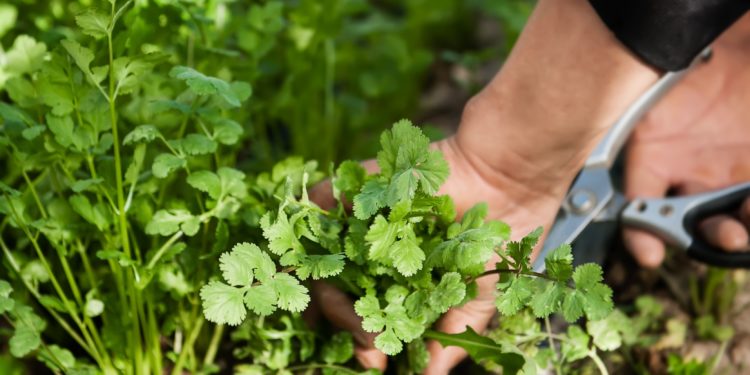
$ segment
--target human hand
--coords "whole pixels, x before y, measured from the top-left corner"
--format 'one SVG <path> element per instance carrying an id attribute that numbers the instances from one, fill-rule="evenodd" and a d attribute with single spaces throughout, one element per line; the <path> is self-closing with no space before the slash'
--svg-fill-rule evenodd
<path id="1" fill-rule="evenodd" d="M 644 119 L 636 128 L 626 151 L 625 192 L 628 197 L 662 197 L 671 191 L 679 195 L 698 193 L 750 180 L 750 106 L 750 72 L 746 69 L 750 61 L 750 19 L 746 16 L 715 43 L 713 57 L 709 62 L 689 73 Z M 750 196 L 738 212 L 719 215 L 704 220 L 699 226 L 699 231 L 708 243 L 728 251 L 748 250 L 750 219 Z M 645 231 L 626 228 L 623 234 L 625 244 L 640 264 L 647 267 L 656 267 L 664 260 L 666 246 L 659 238 Z"/>

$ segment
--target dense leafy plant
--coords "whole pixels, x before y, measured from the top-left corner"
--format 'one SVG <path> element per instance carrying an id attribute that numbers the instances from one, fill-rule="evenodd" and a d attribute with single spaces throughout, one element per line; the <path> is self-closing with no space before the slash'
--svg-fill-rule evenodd
<path id="1" fill-rule="evenodd" d="M 397 355 L 408 344 L 409 357 L 422 356 L 409 370 L 419 372 L 427 360 L 422 335 L 442 314 L 476 296 L 476 278 L 497 273 L 501 274 L 497 307 L 505 317 L 513 318 L 527 307 L 538 319 L 557 312 L 573 323 L 585 315 L 591 323 L 607 317 L 612 309 L 611 290 L 602 283 L 602 271 L 598 265 L 588 264 L 573 268 L 571 251 L 568 245 L 559 246 L 546 260 L 547 272 L 542 274 L 531 271 L 529 257 L 541 234 L 540 228 L 517 242 L 509 241 L 510 227 L 498 221 L 485 221 L 487 206 L 480 204 L 466 212 L 460 222 L 455 222 L 456 212 L 450 197 L 435 195 L 450 172 L 439 151 L 429 150 L 429 139 L 407 121 L 401 121 L 383 134 L 377 160 L 380 172 L 370 175 L 356 162 L 344 162 L 338 167 L 332 181 L 333 193 L 339 204 L 333 211 L 323 210 L 309 200 L 306 189 L 307 171 L 302 176 L 301 185 L 288 175 L 284 186 L 275 186 L 259 195 L 272 198 L 260 222 L 266 241 L 260 244 L 240 243 L 220 257 L 221 281 L 212 281 L 201 289 L 204 312 L 209 321 L 236 326 L 248 316 L 267 316 L 279 310 L 295 313 L 304 310 L 310 299 L 303 281 L 325 279 L 358 297 L 354 311 L 363 318 L 362 328 L 370 332 L 379 332 L 374 345 L 386 354 Z M 497 344 L 495 352 L 470 349 L 487 339 L 470 330 L 460 335 L 426 334 L 448 345 L 466 346 L 477 359 L 493 358 L 510 373 L 518 371 L 524 363 L 519 349 L 512 350 Z M 580 339 L 572 338 L 587 350 L 568 359 L 577 360 L 586 355 L 598 359 Z M 494 257 L 499 259 L 495 268 L 485 272 L 485 265 Z M 353 216 L 346 209 L 348 198 L 353 202 Z M 579 329 L 570 332 L 576 338 L 586 334 Z M 546 362 L 528 366 L 545 368 Z"/>
<path id="2" fill-rule="evenodd" d="M 0 281 L 0 312 L 8 322 L 0 330 L 13 357 L 32 357 L 56 373 L 209 373 L 232 366 L 244 373 L 319 369 L 351 373 L 352 335 L 308 328 L 299 315 L 309 304 L 309 281 L 324 279 L 358 298 L 355 307 L 367 331 L 379 332 L 376 347 L 400 358 L 399 372 L 419 372 L 427 362 L 424 338 L 465 347 L 477 360 L 496 362 L 509 373 L 545 367 L 549 363 L 515 340 L 488 339 L 470 331 L 455 336 L 428 331 L 433 322 L 449 308 L 463 304 L 476 294 L 476 278 L 500 273 L 498 308 L 509 320 L 559 313 L 572 322 L 584 316 L 592 323 L 611 310 L 610 290 L 602 285 L 598 266 L 571 267 L 570 247 L 562 246 L 548 260 L 546 275 L 531 272 L 528 258 L 541 233 L 537 230 L 518 242 L 509 241 L 510 228 L 499 222 L 485 221 L 486 207 L 478 204 L 458 221 L 450 198 L 435 195 L 450 171 L 439 153 L 428 150 L 428 138 L 404 120 L 381 135 L 380 172 L 369 176 L 356 162 L 346 161 L 331 171 L 337 207 L 325 211 L 309 200 L 306 189 L 324 177 L 317 163 L 292 157 L 255 176 L 246 173 L 268 169 L 279 157 L 293 152 L 327 161 L 371 153 L 365 132 L 373 135 L 396 115 L 413 110 L 431 58 L 429 47 L 437 37 L 417 32 L 425 28 L 467 27 L 467 8 L 455 1 L 408 1 L 403 8 L 389 2 L 316 1 L 247 3 L 216 1 L 109 1 L 90 6 L 90 1 L 0 3 L 0 36 L 7 49 L 0 51 L 0 160 L 4 166 L 0 182 L 0 248 L 3 254 Z M 547 356 L 558 366 L 585 357 L 597 359 L 595 348 L 578 340 L 586 355 Z M 496 257 L 496 267 L 486 272 L 485 264 Z"/>

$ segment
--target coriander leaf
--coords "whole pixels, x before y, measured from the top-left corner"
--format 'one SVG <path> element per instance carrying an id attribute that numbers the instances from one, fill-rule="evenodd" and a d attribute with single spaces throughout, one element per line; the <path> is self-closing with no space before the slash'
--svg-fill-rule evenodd
<path id="1" fill-rule="evenodd" d="M 195 133 L 191 133 L 182 138 L 179 143 L 180 149 L 189 155 L 205 155 L 215 152 L 218 146 L 215 141 L 202 134 Z"/>
<path id="2" fill-rule="evenodd" d="M 270 212 L 263 216 L 260 223 L 263 230 L 263 235 L 269 242 L 268 246 L 270 251 L 277 255 L 282 255 L 290 249 L 298 250 L 302 250 L 302 246 L 295 232 L 294 224 L 290 222 L 288 217 L 284 211 L 280 210 L 273 225 L 270 222 Z"/>
<path id="3" fill-rule="evenodd" d="M 523 368 L 525 361 L 522 355 L 515 353 L 509 352 L 500 345 L 489 338 L 478 334 L 471 327 L 467 326 L 466 331 L 456 334 L 449 334 L 433 331 L 426 331 L 425 337 L 436 340 L 441 343 L 444 347 L 451 346 L 457 346 L 465 349 L 475 361 L 491 360 L 496 363 L 500 364 L 503 368 L 503 374 L 516 374 Z"/>
<path id="4" fill-rule="evenodd" d="M 391 247 L 394 243 L 398 232 L 403 223 L 399 222 L 395 223 L 389 223 L 383 216 L 378 215 L 365 236 L 365 241 L 370 244 L 369 253 L 369 259 L 379 261 L 383 261 L 388 258 Z"/>
<path id="5" fill-rule="evenodd" d="M 128 145 L 136 143 L 148 143 L 152 141 L 161 136 L 161 134 L 157 128 L 153 125 L 145 124 L 147 125 L 140 125 L 127 134 L 123 140 L 123 144 Z"/>
<path id="6" fill-rule="evenodd" d="M 583 316 L 584 312 L 584 307 L 586 302 L 586 298 L 583 293 L 576 290 L 567 293 L 564 297 L 562 305 L 562 313 L 565 320 L 572 323 L 576 321 Z"/>
<path id="7" fill-rule="evenodd" d="M 10 298 L 10 295 L 13 290 L 11 285 L 7 281 L 0 279 L 0 314 L 10 311 L 14 308 L 15 304 L 14 300 Z"/>
<path id="8" fill-rule="evenodd" d="M 36 71 L 43 64 L 45 55 L 47 51 L 45 43 L 38 42 L 33 38 L 27 35 L 20 35 L 14 40 L 12 48 L 5 54 L 4 70 L 9 73 L 19 75 Z M 0 83 L 3 81 L 0 77 Z"/>
<path id="9" fill-rule="evenodd" d="M 258 315 L 265 316 L 272 314 L 276 309 L 277 295 L 272 285 L 266 284 L 253 286 L 246 291 L 244 301 L 247 308 Z"/>
<path id="10" fill-rule="evenodd" d="M 172 209 L 170 210 L 160 210 L 155 213 L 151 220 L 146 226 L 145 230 L 147 234 L 154 235 L 158 234 L 164 236 L 168 236 L 174 234 L 181 229 L 186 235 L 191 236 L 197 233 L 199 225 L 198 218 L 192 215 L 189 211 L 182 209 Z"/>
<path id="11" fill-rule="evenodd" d="M 304 286 L 300 285 L 298 280 L 292 276 L 286 273 L 277 273 L 270 282 L 276 293 L 278 299 L 277 304 L 279 308 L 292 312 L 300 312 L 306 308 L 310 300 L 307 289 Z"/>
<path id="12" fill-rule="evenodd" d="M 452 307 L 457 305 L 462 302 L 466 294 L 466 286 L 462 279 L 460 274 L 456 272 L 449 272 L 443 275 L 440 282 L 430 294 L 429 299 L 430 306 L 435 310 L 441 313 L 445 313 Z"/>
<path id="13" fill-rule="evenodd" d="M 222 167 L 218 169 L 217 173 L 219 177 L 221 185 L 221 193 L 223 196 L 228 195 L 242 199 L 247 195 L 247 188 L 244 181 L 245 177 L 244 173 L 236 169 L 227 167 Z"/>
<path id="14" fill-rule="evenodd" d="M 225 280 L 232 286 L 248 286 L 253 283 L 254 276 L 262 282 L 269 282 L 276 271 L 276 266 L 267 253 L 263 252 L 256 244 L 241 243 L 234 246 L 231 252 L 222 254 L 219 260 L 220 264 L 220 269 Z"/>
<path id="15" fill-rule="evenodd" d="M 571 246 L 568 244 L 562 244 L 545 257 L 546 274 L 560 282 L 566 282 L 572 276 L 573 272 L 572 259 L 573 261 Z"/>
<path id="16" fill-rule="evenodd" d="M 227 145 L 232 145 L 237 143 L 244 130 L 241 125 L 234 121 L 222 118 L 213 123 L 213 139 L 222 144 Z"/>
<path id="17" fill-rule="evenodd" d="M 216 174 L 210 171 L 197 171 L 190 174 L 186 180 L 189 185 L 198 190 L 208 193 L 211 198 L 218 199 L 221 193 L 221 182 Z"/>
<path id="18" fill-rule="evenodd" d="M 353 209 L 355 217 L 361 220 L 366 220 L 376 213 L 381 208 L 385 206 L 386 193 L 387 183 L 380 179 L 373 179 L 366 182 L 362 187 L 360 193 L 355 196 L 353 202 Z"/>
<path id="19" fill-rule="evenodd" d="M 75 366 L 76 362 L 74 355 L 68 350 L 56 345 L 48 345 L 38 352 L 37 359 L 46 365 L 47 367 L 56 372 L 66 373 L 73 373 L 73 367 Z"/>
<path id="20" fill-rule="evenodd" d="M 561 352 L 567 362 L 577 361 L 586 357 L 589 352 L 589 344 L 590 338 L 579 326 L 571 325 L 568 329 L 567 334 L 568 338 L 569 339 L 561 342 Z"/>
<path id="21" fill-rule="evenodd" d="M 383 330 L 385 323 L 385 318 L 382 311 L 377 297 L 372 294 L 367 294 L 356 301 L 354 306 L 356 314 L 363 318 L 362 326 L 365 331 L 370 332 L 377 332 Z"/>
<path id="22" fill-rule="evenodd" d="M 103 231 L 110 225 L 108 213 L 104 205 L 100 203 L 96 203 L 92 205 L 85 195 L 77 194 L 69 197 L 69 202 L 74 211 L 82 217 L 88 222 L 95 225 L 98 229 Z"/>
<path id="23" fill-rule="evenodd" d="M 508 288 L 503 291 L 496 300 L 496 306 L 498 310 L 502 315 L 507 316 L 513 315 L 517 313 L 528 304 L 535 292 L 533 279 L 523 276 L 513 276 L 511 280 Z"/>
<path id="24" fill-rule="evenodd" d="M 422 268 L 425 257 L 424 253 L 417 243 L 416 237 L 411 226 L 406 225 L 402 230 L 400 236 L 402 237 L 392 245 L 390 249 L 390 256 L 396 269 L 403 275 L 408 277 L 413 275 Z"/>
<path id="25" fill-rule="evenodd" d="M 243 290 L 215 281 L 213 281 L 201 288 L 200 295 L 203 302 L 203 309 L 206 319 L 217 324 L 227 324 L 233 326 L 239 325 L 245 319 L 247 311 L 243 303 Z"/>
<path id="26" fill-rule="evenodd" d="M 321 357 L 323 361 L 328 364 L 341 364 L 346 362 L 354 355 L 354 343 L 352 334 L 346 330 L 335 334 L 328 340 L 323 345 L 321 349 Z"/>
<path id="27" fill-rule="evenodd" d="M 584 309 L 587 317 L 592 320 L 596 320 L 601 319 L 607 316 L 611 313 L 613 308 L 612 298 L 612 290 L 607 286 L 601 283 L 593 286 L 586 291 Z"/>
<path id="28" fill-rule="evenodd" d="M 90 69 L 90 65 L 94 58 L 93 52 L 89 49 L 82 46 L 78 43 L 72 40 L 64 39 L 60 43 L 71 56 L 80 70 L 84 72 L 87 77 L 92 77 L 92 73 Z"/>
<path id="29" fill-rule="evenodd" d="M 302 257 L 296 272 L 297 276 L 302 280 L 312 277 L 315 280 L 326 278 L 340 274 L 344 268 L 344 254 L 332 254 L 330 255 L 305 255 Z"/>
<path id="30" fill-rule="evenodd" d="M 76 23 L 82 28 L 82 32 L 95 38 L 98 39 L 102 38 L 108 35 L 110 17 L 106 14 L 89 8 L 86 12 L 75 17 Z"/>
<path id="31" fill-rule="evenodd" d="M 160 178 L 165 178 L 172 172 L 187 165 L 185 160 L 172 154 L 162 153 L 155 158 L 152 167 L 152 172 L 155 177 Z"/>
<path id="32" fill-rule="evenodd" d="M 565 293 L 565 286 L 555 282 L 536 280 L 536 281 L 547 285 L 545 288 L 533 296 L 529 304 L 535 316 L 541 318 L 546 317 L 558 310 Z"/>
<path id="33" fill-rule="evenodd" d="M 101 178 L 94 179 L 88 179 L 75 181 L 71 186 L 71 189 L 76 193 L 78 193 L 89 190 L 93 186 L 101 184 L 104 180 Z"/>
<path id="34" fill-rule="evenodd" d="M 334 194 L 337 199 L 341 199 L 340 194 L 343 193 L 350 199 L 356 196 L 356 193 L 359 192 L 364 184 L 367 173 L 365 169 L 359 163 L 348 160 L 341 163 L 337 169 L 332 182 L 335 190 Z"/>
<path id="35" fill-rule="evenodd" d="M 8 342 L 11 354 L 15 357 L 21 358 L 32 351 L 37 349 L 41 344 L 41 332 L 46 328 L 46 322 L 34 312 L 32 308 L 28 306 L 17 306 L 14 310 L 14 314 L 15 330 L 13 335 Z"/>
<path id="36" fill-rule="evenodd" d="M 390 355 L 395 355 L 402 351 L 403 345 L 392 329 L 386 329 L 375 338 L 374 343 L 376 348 L 385 354 Z"/>
<path id="37" fill-rule="evenodd" d="M 232 107 L 240 107 L 242 102 L 250 96 L 249 84 L 245 84 L 241 86 L 233 86 L 229 83 L 221 79 L 204 75 L 204 74 L 186 66 L 175 66 L 170 72 L 170 76 L 180 79 L 185 81 L 192 91 L 199 95 L 215 95 L 221 98 Z"/>
<path id="38" fill-rule="evenodd" d="M 587 263 L 589 264 L 584 264 L 577 267 L 576 268 L 572 276 L 575 283 L 576 288 L 585 289 L 593 287 L 597 284 L 602 282 L 603 278 L 602 274 L 602 270 L 600 266 L 592 263 Z"/>

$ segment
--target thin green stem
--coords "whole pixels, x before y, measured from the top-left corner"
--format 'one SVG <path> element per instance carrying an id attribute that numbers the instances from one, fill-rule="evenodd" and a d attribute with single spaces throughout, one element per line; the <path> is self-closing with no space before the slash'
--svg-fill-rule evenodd
<path id="1" fill-rule="evenodd" d="M 192 348 L 202 328 L 204 322 L 204 318 L 202 314 L 198 314 L 198 318 L 196 322 L 193 323 L 193 327 L 189 334 L 182 351 L 180 352 L 177 360 L 173 369 L 171 373 L 173 375 L 178 375 L 182 374 L 182 370 L 184 366 L 187 355 L 190 351 L 189 348 Z"/>
<path id="2" fill-rule="evenodd" d="M 215 326 L 208 349 L 207 350 L 203 362 L 203 366 L 205 367 L 213 363 L 215 359 L 216 354 L 224 332 L 225 325 L 219 324 Z"/>
<path id="3" fill-rule="evenodd" d="M 48 216 L 46 210 L 39 197 L 36 191 L 34 183 L 29 179 L 28 175 L 24 169 L 22 169 L 22 173 L 23 177 L 26 182 L 29 189 L 33 196 L 41 215 L 46 220 Z"/>
<path id="4" fill-rule="evenodd" d="M 547 315 L 544 320 L 549 345 L 554 355 L 554 364 L 557 374 L 563 374 L 562 370 L 560 366 L 560 355 L 558 351 L 553 338 L 553 335 L 549 318 Z"/>
<path id="5" fill-rule="evenodd" d="M 602 375 L 609 375 L 608 371 L 605 365 L 601 359 L 598 355 L 595 350 L 589 350 L 588 354 L 587 355 L 595 364 Z"/>
<path id="6" fill-rule="evenodd" d="M 167 250 L 169 250 L 174 243 L 181 238 L 184 233 L 182 231 L 178 231 L 167 241 L 160 247 L 149 262 L 146 267 L 148 269 L 153 269 L 157 263 Z"/>
<path id="7" fill-rule="evenodd" d="M 328 364 L 306 364 L 286 368 L 286 370 L 293 373 L 318 369 L 329 369 L 334 370 L 338 373 L 353 374 L 351 375 L 359 374 L 359 372 L 346 367 L 336 365 Z"/>

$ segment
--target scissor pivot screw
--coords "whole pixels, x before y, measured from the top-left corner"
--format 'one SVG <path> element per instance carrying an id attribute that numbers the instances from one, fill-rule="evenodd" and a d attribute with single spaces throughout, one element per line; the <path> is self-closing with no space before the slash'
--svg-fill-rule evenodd
<path id="1" fill-rule="evenodd" d="M 569 198 L 568 202 L 570 206 L 573 211 L 580 214 L 585 213 L 592 209 L 596 202 L 596 198 L 592 192 L 585 190 L 579 190 L 572 193 Z"/>

